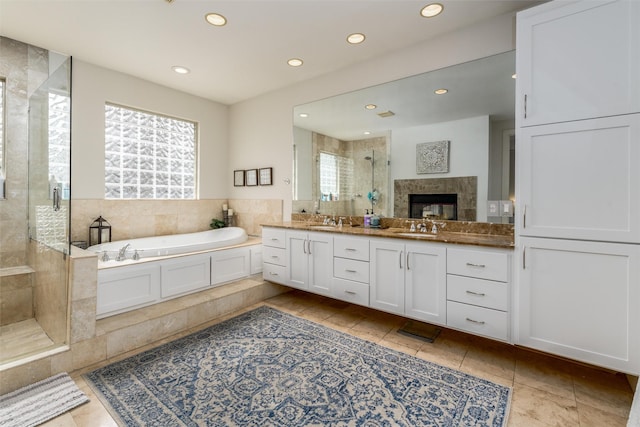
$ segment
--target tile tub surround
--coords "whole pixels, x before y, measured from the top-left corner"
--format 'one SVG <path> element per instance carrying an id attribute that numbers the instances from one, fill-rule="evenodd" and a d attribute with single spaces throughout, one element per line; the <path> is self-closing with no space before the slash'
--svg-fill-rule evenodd
<path id="1" fill-rule="evenodd" d="M 264 222 L 282 221 L 283 201 L 279 199 L 214 199 L 192 200 L 116 200 L 72 199 L 72 215 L 71 224 L 72 241 L 89 241 L 89 226 L 101 214 L 112 226 L 112 241 L 142 237 L 188 233 L 208 230 L 212 218 L 223 219 L 222 208 L 224 203 L 234 210 L 235 225 L 244 228 L 249 235 L 261 235 L 260 224 Z"/>
<path id="2" fill-rule="evenodd" d="M 408 217 L 408 212 L 409 194 L 457 194 L 458 219 L 462 221 L 475 221 L 477 210 L 477 177 L 473 176 L 467 177 L 439 178 L 409 179 L 394 180 L 394 216 L 401 217 Z"/>
<path id="3" fill-rule="evenodd" d="M 20 363 L 0 365 L 0 394 L 4 394 L 60 372 L 72 372 L 123 354 L 160 341 L 172 335 L 190 330 L 202 324 L 287 291 L 286 287 L 266 282 L 258 275 L 222 286 L 177 298 L 169 301 L 96 321 L 97 271 L 97 255 L 72 247 L 70 261 L 70 341 L 68 350 L 45 355 Z"/>

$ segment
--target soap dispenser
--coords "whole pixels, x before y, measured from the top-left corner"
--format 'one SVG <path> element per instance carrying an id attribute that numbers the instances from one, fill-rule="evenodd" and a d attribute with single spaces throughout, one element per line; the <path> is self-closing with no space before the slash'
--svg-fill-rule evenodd
<path id="1" fill-rule="evenodd" d="M 368 209 L 365 210 L 364 221 L 364 227 L 369 228 L 371 225 L 371 216 Z"/>
<path id="2" fill-rule="evenodd" d="M 370 223 L 371 227 L 380 227 L 380 218 L 377 214 L 373 213 L 372 212 Z"/>

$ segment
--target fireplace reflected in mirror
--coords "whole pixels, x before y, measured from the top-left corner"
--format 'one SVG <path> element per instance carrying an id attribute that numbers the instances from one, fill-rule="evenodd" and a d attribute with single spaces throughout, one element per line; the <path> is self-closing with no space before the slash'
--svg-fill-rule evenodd
<path id="1" fill-rule="evenodd" d="M 458 195 L 454 193 L 450 194 L 409 194 L 409 203 L 408 210 L 410 218 L 428 219 L 437 220 L 457 220 L 457 201 Z"/>

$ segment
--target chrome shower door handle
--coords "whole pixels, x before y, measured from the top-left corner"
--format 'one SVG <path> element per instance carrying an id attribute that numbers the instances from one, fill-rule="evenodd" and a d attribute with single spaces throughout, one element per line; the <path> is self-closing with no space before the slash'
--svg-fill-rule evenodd
<path id="1" fill-rule="evenodd" d="M 57 186 L 53 188 L 52 202 L 53 204 L 53 210 L 57 212 L 58 211 L 60 210 L 60 191 L 58 187 Z"/>

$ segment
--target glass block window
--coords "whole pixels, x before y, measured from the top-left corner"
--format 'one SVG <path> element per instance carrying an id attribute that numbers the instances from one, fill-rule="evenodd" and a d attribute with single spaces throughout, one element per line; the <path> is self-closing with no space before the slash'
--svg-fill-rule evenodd
<path id="1" fill-rule="evenodd" d="M 340 200 L 341 198 L 348 197 L 353 193 L 353 159 L 346 157 L 337 155 L 332 153 L 320 152 L 320 191 L 322 200 Z"/>
<path id="2" fill-rule="evenodd" d="M 70 145 L 71 101 L 69 95 L 63 95 L 50 92 L 48 96 L 48 138 L 49 146 L 48 150 L 49 172 L 55 179 L 62 189 L 62 195 L 63 199 L 69 199 L 70 179 Z"/>
<path id="3" fill-rule="evenodd" d="M 197 128 L 196 123 L 179 119 L 127 108 L 111 104 L 105 104 L 105 199 L 196 199 L 196 150 Z"/>

